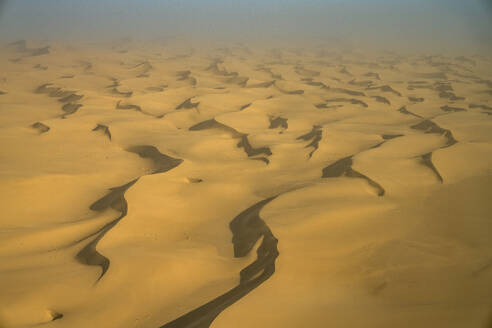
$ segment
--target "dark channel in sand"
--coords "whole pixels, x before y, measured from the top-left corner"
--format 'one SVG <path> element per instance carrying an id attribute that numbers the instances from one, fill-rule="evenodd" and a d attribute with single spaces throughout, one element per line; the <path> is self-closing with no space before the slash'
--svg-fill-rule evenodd
<path id="1" fill-rule="evenodd" d="M 95 233 L 96 237 L 83 248 L 76 256 L 77 261 L 83 264 L 91 266 L 97 266 L 101 267 L 102 271 L 98 279 L 98 281 L 102 278 L 109 268 L 110 264 L 110 260 L 96 250 L 96 247 L 98 243 L 110 229 L 114 227 L 127 214 L 128 206 L 127 202 L 124 196 L 125 192 L 134 184 L 139 180 L 137 178 L 122 186 L 111 188 L 109 193 L 95 202 L 89 208 L 94 211 L 101 212 L 107 209 L 111 208 L 121 213 L 120 216 L 108 223 Z"/>
<path id="2" fill-rule="evenodd" d="M 262 154 L 263 154 L 267 156 L 273 155 L 269 147 L 264 147 L 254 148 L 250 143 L 247 134 L 242 134 L 241 139 L 237 145 L 238 148 L 243 148 L 247 155 L 250 157 Z"/>
<path id="3" fill-rule="evenodd" d="M 416 103 L 423 102 L 424 102 L 425 99 L 420 97 L 414 97 L 410 96 L 408 97 L 409 101 Z"/>
<path id="4" fill-rule="evenodd" d="M 283 77 L 279 74 L 274 73 L 271 68 L 266 67 L 262 65 L 259 65 L 257 69 L 255 70 L 260 71 L 270 74 L 268 75 L 272 76 L 270 77 L 276 80 L 283 80 Z"/>
<path id="5" fill-rule="evenodd" d="M 379 184 L 368 177 L 357 171 L 352 168 L 353 162 L 352 157 L 354 156 L 350 156 L 341 159 L 324 168 L 322 171 L 322 178 L 328 178 L 343 177 L 343 176 L 355 178 L 360 178 L 366 180 L 370 186 L 376 189 L 378 196 L 382 196 L 385 194 L 385 190 Z"/>
<path id="6" fill-rule="evenodd" d="M 317 86 L 322 88 L 323 89 L 327 89 L 331 88 L 322 82 L 316 81 L 315 80 L 314 82 L 312 78 L 302 78 L 301 81 L 302 81 L 306 84 L 312 86 Z"/>
<path id="7" fill-rule="evenodd" d="M 93 211 L 100 212 L 110 208 L 121 213 L 119 216 L 91 235 L 96 237 L 83 248 L 76 256 L 77 261 L 83 264 L 93 266 L 100 266 L 102 271 L 98 279 L 98 281 L 102 278 L 109 268 L 110 264 L 110 260 L 96 250 L 96 247 L 98 243 L 110 229 L 111 229 L 123 218 L 127 215 L 128 205 L 124 196 L 126 191 L 137 182 L 139 178 L 137 178 L 124 185 L 111 188 L 107 194 L 92 204 L 89 208 Z M 144 158 L 149 158 L 153 161 L 156 168 L 151 174 L 162 173 L 170 170 L 181 164 L 183 160 L 170 157 L 161 153 L 154 146 L 144 145 L 131 147 L 128 151 L 136 153 Z"/>
<path id="8" fill-rule="evenodd" d="M 42 134 L 48 132 L 50 129 L 50 127 L 40 122 L 36 122 L 30 126 L 33 127 L 31 128 L 38 130 L 39 134 Z"/>
<path id="9" fill-rule="evenodd" d="M 376 80 L 381 80 L 380 75 L 378 73 L 374 72 L 367 72 L 369 73 L 366 73 L 362 76 L 378 79 Z"/>
<path id="10" fill-rule="evenodd" d="M 184 71 L 179 71 L 176 73 L 177 77 L 177 81 L 188 81 L 192 86 L 196 86 L 197 82 L 196 77 L 195 79 L 192 75 L 191 77 L 192 72 L 188 70 Z"/>
<path id="11" fill-rule="evenodd" d="M 372 87 L 368 87 L 367 90 L 379 90 L 383 92 L 386 92 L 395 94 L 395 95 L 400 97 L 402 96 L 401 93 L 397 91 L 390 86 L 388 85 L 382 85 L 384 86 Z"/>
<path id="12" fill-rule="evenodd" d="M 111 93 L 119 96 L 126 97 L 130 97 L 134 94 L 133 93 L 132 91 L 124 92 L 118 90 L 117 86 L 116 86 L 112 88 Z"/>
<path id="13" fill-rule="evenodd" d="M 350 81 L 349 80 L 348 84 L 353 85 L 360 87 L 364 87 L 368 88 L 371 87 L 374 82 L 370 80 L 368 80 L 358 81 L 354 79 Z"/>
<path id="14" fill-rule="evenodd" d="M 401 108 L 397 110 L 402 114 L 414 116 L 419 118 L 423 118 L 422 116 L 415 114 L 407 110 L 406 106 L 405 106 L 401 107 Z"/>
<path id="15" fill-rule="evenodd" d="M 67 103 L 62 106 L 62 109 L 65 113 L 64 117 L 68 115 L 74 114 L 81 106 L 82 108 L 82 104 Z"/>
<path id="16" fill-rule="evenodd" d="M 296 72 L 296 73 L 302 76 L 314 77 L 320 75 L 320 72 L 304 68 L 302 65 L 298 65 L 294 68 Z"/>
<path id="17" fill-rule="evenodd" d="M 333 102 L 345 102 L 353 104 L 360 105 L 366 108 L 369 106 L 364 102 L 360 100 L 353 98 L 332 98 L 330 99 L 326 99 L 325 101 L 326 103 Z"/>
<path id="18" fill-rule="evenodd" d="M 156 147 L 148 145 L 141 145 L 139 146 L 134 146 L 127 149 L 127 151 L 138 154 L 140 157 L 145 158 L 151 159 L 154 165 L 154 171 L 150 174 L 154 174 L 166 172 L 182 163 L 184 161 L 181 159 L 177 159 L 161 153 L 159 151 Z"/>
<path id="19" fill-rule="evenodd" d="M 242 105 L 239 110 L 241 111 L 251 106 L 253 104 L 251 103 L 247 103 L 249 104 Z"/>
<path id="20" fill-rule="evenodd" d="M 64 315 L 62 313 L 54 312 L 52 310 L 51 317 L 52 315 L 52 320 L 50 321 L 54 321 L 57 320 L 62 319 Z"/>
<path id="21" fill-rule="evenodd" d="M 152 64 L 148 61 L 146 60 L 132 67 L 131 69 L 135 69 L 138 68 L 139 70 L 139 74 L 136 76 L 137 78 L 148 77 L 150 76 L 149 73 L 153 68 Z"/>
<path id="22" fill-rule="evenodd" d="M 26 57 L 31 57 L 38 56 L 51 53 L 50 52 L 50 46 L 46 46 L 37 48 L 28 48 L 27 46 L 27 42 L 24 40 L 20 40 L 8 44 L 7 47 L 14 48 L 17 52 L 21 53 Z M 0 8 L 1 6 L 1 0 L 0 2 Z"/>
<path id="23" fill-rule="evenodd" d="M 279 92 L 289 95 L 302 95 L 304 94 L 304 90 L 286 90 L 280 87 L 275 83 L 274 85 Z"/>
<path id="24" fill-rule="evenodd" d="M 308 140 L 312 141 L 307 145 L 306 144 L 305 148 L 313 147 L 313 150 L 309 153 L 308 157 L 311 158 L 313 154 L 319 147 L 319 142 L 321 141 L 322 137 L 322 131 L 321 126 L 315 125 L 314 124 L 311 131 L 306 134 L 300 136 L 295 139 L 299 140 L 303 140 L 308 141 Z"/>
<path id="25" fill-rule="evenodd" d="M 342 88 L 330 88 L 329 90 L 339 93 L 346 94 L 352 96 L 359 96 L 363 97 L 366 96 L 365 93 L 358 91 L 351 90 Z"/>
<path id="26" fill-rule="evenodd" d="M 435 166 L 432 161 L 432 151 L 421 156 L 421 163 L 432 170 L 436 176 L 438 180 L 442 183 L 443 183 L 443 179 L 442 177 Z"/>
<path id="27" fill-rule="evenodd" d="M 486 105 L 478 104 L 469 104 L 469 108 L 472 109 L 476 109 L 491 110 L 492 112 L 492 107 Z"/>
<path id="28" fill-rule="evenodd" d="M 389 100 L 386 98 L 382 96 L 372 96 L 372 98 L 373 98 L 378 102 L 383 103 L 389 105 L 391 104 Z"/>
<path id="29" fill-rule="evenodd" d="M 233 128 L 216 121 L 215 119 L 211 119 L 196 124 L 190 127 L 189 130 L 192 131 L 196 131 L 212 129 L 217 129 L 225 132 L 231 135 L 231 137 L 235 138 L 239 138 L 243 135 L 242 134 Z"/>
<path id="30" fill-rule="evenodd" d="M 142 112 L 142 110 L 140 106 L 132 104 L 122 104 L 120 100 L 119 100 L 116 105 L 116 109 L 129 110 L 135 110 L 141 112 Z"/>
<path id="31" fill-rule="evenodd" d="M 445 112 L 455 112 L 466 111 L 466 109 L 457 107 L 454 107 L 446 105 L 445 106 L 441 106 L 440 109 Z"/>
<path id="32" fill-rule="evenodd" d="M 180 104 L 175 108 L 176 110 L 187 109 L 197 108 L 200 103 L 200 102 L 193 103 L 191 100 L 193 98 L 189 98 Z"/>
<path id="33" fill-rule="evenodd" d="M 70 93 L 72 94 L 67 95 L 64 97 L 58 100 L 59 102 L 66 103 L 70 103 L 78 101 L 83 98 L 83 95 L 78 95 L 74 93 Z"/>
<path id="34" fill-rule="evenodd" d="M 57 100 L 65 105 L 61 106 L 64 113 L 61 117 L 64 118 L 69 115 L 74 114 L 83 105 L 75 103 L 80 100 L 85 96 L 83 95 L 79 95 L 72 91 L 61 89 L 63 88 L 53 87 L 51 83 L 45 83 L 37 88 L 34 92 L 42 94 L 46 94 L 51 97 L 61 98 Z"/>
<path id="35" fill-rule="evenodd" d="M 233 235 L 232 240 L 234 251 L 234 256 L 237 258 L 246 256 L 252 249 L 258 240 L 263 237 L 261 244 L 257 250 L 257 257 L 255 261 L 240 271 L 240 281 L 238 285 L 227 292 L 207 303 L 160 327 L 161 328 L 208 328 L 219 314 L 227 308 L 256 288 L 274 274 L 275 270 L 275 261 L 279 254 L 277 246 L 278 241 L 275 237 L 270 229 L 260 217 L 260 212 L 263 207 L 279 196 L 274 196 L 261 201 L 255 204 L 242 212 L 231 221 L 229 226 Z"/>
<path id="36" fill-rule="evenodd" d="M 248 138 L 248 134 L 238 132 L 238 131 L 228 126 L 218 122 L 214 119 L 210 119 L 199 123 L 194 125 L 189 128 L 190 131 L 198 131 L 202 130 L 215 129 L 223 131 L 229 134 L 231 137 L 236 139 L 239 138 L 240 140 L 237 145 L 238 148 L 243 148 L 246 154 L 250 157 L 256 156 L 262 154 L 268 156 L 273 155 L 269 147 L 264 147 L 254 148 L 251 144 Z M 256 158 L 251 158 L 251 159 L 264 161 L 267 164 L 269 164 L 269 160 L 265 157 L 260 157 Z"/>
<path id="37" fill-rule="evenodd" d="M 111 141 L 111 134 L 108 126 L 101 124 L 97 124 L 97 126 L 91 131 L 102 131 Z"/>
<path id="38" fill-rule="evenodd" d="M 284 129 L 286 129 L 288 128 L 288 124 L 287 122 L 288 120 L 289 119 L 280 117 L 281 116 L 276 117 L 270 116 L 272 117 L 269 117 L 270 124 L 269 129 L 274 129 L 280 127 Z"/>
<path id="39" fill-rule="evenodd" d="M 417 130 L 422 131 L 425 133 L 430 133 L 443 135 L 446 139 L 446 144 L 440 148 L 446 148 L 451 146 L 457 143 L 457 141 L 450 130 L 444 129 L 432 121 L 430 120 L 423 120 L 423 121 L 419 123 L 412 126 L 410 127 L 413 129 Z"/>
<path id="40" fill-rule="evenodd" d="M 270 81 L 262 82 L 255 84 L 251 84 L 246 87 L 250 88 L 268 88 L 273 85 L 275 84 L 275 80 Z"/>
<path id="41" fill-rule="evenodd" d="M 140 106 L 132 104 L 123 104 L 122 105 L 121 100 L 118 100 L 116 104 L 116 109 L 121 110 L 134 110 L 141 113 L 145 115 L 152 116 L 158 118 L 163 117 L 163 115 L 159 115 L 157 116 L 142 110 L 142 109 Z"/>
<path id="42" fill-rule="evenodd" d="M 241 87 L 246 87 L 249 77 L 241 76 L 236 76 L 236 75 L 232 77 L 227 79 L 225 82 L 231 84 L 237 85 Z"/>
<path id="43" fill-rule="evenodd" d="M 388 140 L 403 136 L 403 134 L 383 134 L 382 137 L 384 140 Z"/>

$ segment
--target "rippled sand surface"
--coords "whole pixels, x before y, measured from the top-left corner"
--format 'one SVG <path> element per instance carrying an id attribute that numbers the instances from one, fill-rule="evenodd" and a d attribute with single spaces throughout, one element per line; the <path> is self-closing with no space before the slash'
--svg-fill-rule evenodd
<path id="1" fill-rule="evenodd" d="M 492 320 L 492 57 L 415 54 L 353 50 L 324 46 L 298 48 L 257 45 L 195 46 L 124 41 L 101 45 L 26 42 L 20 41 L 0 49 L 0 327 L 214 327 L 489 327 Z"/>

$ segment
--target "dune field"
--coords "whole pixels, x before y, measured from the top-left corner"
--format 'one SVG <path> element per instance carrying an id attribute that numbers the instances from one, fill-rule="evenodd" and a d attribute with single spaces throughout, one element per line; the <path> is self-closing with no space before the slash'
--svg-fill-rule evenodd
<path id="1" fill-rule="evenodd" d="M 121 40 L 110 43 L 76 44 L 20 40 L 0 47 L 0 327 L 144 327 L 148 328 L 353 327 L 492 327 L 492 62 L 492 57 L 480 55 L 405 53 L 313 45 L 304 47 L 234 44 L 185 45 L 180 43 Z"/>

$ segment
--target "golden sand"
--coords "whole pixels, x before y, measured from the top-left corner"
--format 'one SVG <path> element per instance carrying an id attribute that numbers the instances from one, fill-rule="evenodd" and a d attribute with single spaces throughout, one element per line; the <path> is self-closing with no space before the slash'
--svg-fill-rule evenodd
<path id="1" fill-rule="evenodd" d="M 210 327 L 217 328 L 284 327 L 490 327 L 492 310 L 492 58 L 482 56 L 414 55 L 369 51 L 340 50 L 326 46 L 300 49 L 240 45 L 197 47 L 123 41 L 108 45 L 42 44 L 19 42 L 0 49 L 0 327 Z"/>

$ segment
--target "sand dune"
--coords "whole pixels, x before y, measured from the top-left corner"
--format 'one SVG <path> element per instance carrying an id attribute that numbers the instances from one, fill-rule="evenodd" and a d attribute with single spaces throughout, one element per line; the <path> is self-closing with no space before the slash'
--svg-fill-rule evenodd
<path id="1" fill-rule="evenodd" d="M 0 327 L 177 327 L 489 327 L 492 313 L 491 208 L 492 184 L 492 60 L 479 56 L 413 54 L 335 49 L 329 45 L 299 47 L 255 45 L 178 45 L 121 40 L 110 44 L 81 44 L 14 42 L 0 48 L 1 201 L 0 242 Z"/>

